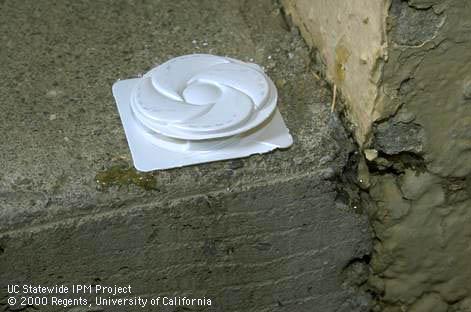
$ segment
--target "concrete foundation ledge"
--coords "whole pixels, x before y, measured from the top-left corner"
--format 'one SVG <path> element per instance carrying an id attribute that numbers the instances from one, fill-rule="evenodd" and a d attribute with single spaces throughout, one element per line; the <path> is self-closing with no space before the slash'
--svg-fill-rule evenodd
<path id="1" fill-rule="evenodd" d="M 279 6 L 267 0 L 253 2 L 215 1 L 41 1 L 0 1 L 0 26 L 5 48 L 0 49 L 1 140 L 0 145 L 0 311 L 269 311 L 367 311 L 370 299 L 361 289 L 367 275 L 366 264 L 371 245 L 367 219 L 346 192 L 341 177 L 353 168 L 354 147 L 337 118 L 330 113 L 331 91 L 311 70 L 310 52 L 295 29 L 290 30 L 283 19 Z M 278 106 L 295 140 L 291 149 L 241 159 L 144 174 L 134 170 L 111 90 L 114 81 L 135 76 L 172 57 L 195 52 L 230 56 L 260 63 L 277 85 L 280 97 Z M 57 296 L 66 299 L 104 300 L 86 307 L 76 304 L 11 304 L 11 285 L 131 287 L 132 293 L 118 298 L 200 298 L 211 299 L 211 306 L 162 305 L 154 307 L 108 305 L 106 299 L 116 297 L 93 294 Z"/>

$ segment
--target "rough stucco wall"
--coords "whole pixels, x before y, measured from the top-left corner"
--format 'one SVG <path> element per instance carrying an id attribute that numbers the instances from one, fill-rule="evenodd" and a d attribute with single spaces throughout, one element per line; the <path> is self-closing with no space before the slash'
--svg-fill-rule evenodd
<path id="1" fill-rule="evenodd" d="M 380 115 L 375 109 L 376 103 L 381 100 L 378 85 L 382 70 L 382 66 L 386 57 L 385 30 L 385 21 L 389 1 L 385 0 L 377 1 L 364 0 L 356 1 L 332 0 L 284 0 L 283 2 L 287 11 L 292 17 L 301 30 L 308 43 L 319 49 L 319 54 L 326 67 L 326 78 L 338 86 L 347 102 L 351 103 L 348 112 L 351 121 L 355 124 L 357 138 L 360 142 L 364 142 L 372 124 Z"/>
<path id="2" fill-rule="evenodd" d="M 377 236 L 376 253 L 372 265 L 375 275 L 381 279 L 379 290 L 389 307 L 386 311 L 399 311 L 405 305 L 412 311 L 471 311 L 471 186 L 470 182 L 471 162 L 471 100 L 467 90 L 471 76 L 471 3 L 466 0 L 434 1 L 406 1 L 393 0 L 388 19 L 389 59 L 384 68 L 381 88 L 385 94 L 383 105 L 398 110 L 394 116 L 374 125 L 371 146 L 380 151 L 380 157 L 369 162 L 372 173 L 371 194 L 376 203 L 377 210 L 371 214 Z"/>
<path id="3" fill-rule="evenodd" d="M 376 310 L 393 312 L 400 311 L 447 312 L 471 311 L 471 176 L 471 3 L 467 0 L 393 0 L 388 5 L 388 13 L 383 25 L 372 31 L 378 33 L 385 27 L 387 36 L 387 56 L 377 80 L 377 73 L 369 75 L 345 65 L 345 77 L 357 77 L 358 93 L 363 93 L 370 104 L 361 104 L 345 83 L 339 85 L 346 100 L 347 110 L 360 112 L 349 116 L 357 127 L 355 131 L 365 153 L 365 162 L 359 169 L 359 184 L 368 192 L 372 202 L 369 209 L 370 221 L 376 235 L 375 250 L 371 263 L 370 287 L 379 295 L 380 303 Z M 324 1 L 299 1 L 286 1 L 287 10 L 304 32 L 308 42 L 319 48 L 321 54 L 330 53 L 330 57 L 324 57 L 328 78 L 336 70 L 335 51 L 325 41 L 317 40 L 319 29 L 327 28 L 331 39 L 346 36 L 358 37 L 358 30 L 365 38 L 372 29 L 350 27 L 349 22 L 337 23 L 344 28 L 329 27 L 338 15 L 336 10 L 323 10 Z M 346 21 L 354 19 L 348 16 L 363 14 L 359 9 L 364 1 L 351 1 L 336 9 L 345 11 L 339 16 Z M 375 101 L 366 95 L 373 89 L 372 84 L 377 86 L 379 95 Z M 368 1 L 372 10 L 378 10 L 376 1 Z M 360 49 L 362 44 L 348 46 L 352 49 Z M 374 108 L 374 110 L 358 110 L 361 106 Z M 360 54 L 359 50 L 349 52 L 350 55 Z"/>
<path id="4" fill-rule="evenodd" d="M 404 106 L 403 112 L 416 117 L 416 123 L 423 127 L 427 136 L 423 140 L 423 150 L 419 147 L 418 152 L 424 152 L 427 161 L 432 172 L 441 176 L 465 177 L 471 173 L 471 109 L 470 100 L 471 66 L 471 3 L 465 0 L 433 1 L 415 1 L 409 2 L 393 1 L 390 19 L 390 60 L 385 67 L 383 89 L 388 95 L 386 105 Z M 423 31 L 414 30 L 419 28 Z"/>

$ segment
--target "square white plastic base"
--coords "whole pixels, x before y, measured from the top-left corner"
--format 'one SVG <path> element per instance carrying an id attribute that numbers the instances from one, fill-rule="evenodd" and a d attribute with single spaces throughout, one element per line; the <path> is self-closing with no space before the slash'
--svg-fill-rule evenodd
<path id="1" fill-rule="evenodd" d="M 131 93 L 133 88 L 140 79 L 129 79 L 116 82 L 112 89 L 133 159 L 134 165 L 137 170 L 145 172 L 155 170 L 161 170 L 216 161 L 246 157 L 255 154 L 259 154 L 266 153 L 278 148 L 286 148 L 292 145 L 293 140 L 277 108 L 272 117 L 263 124 L 255 129 L 241 135 L 227 138 L 227 143 L 218 148 L 211 150 L 199 151 L 190 149 L 185 151 L 172 149 L 165 146 L 165 141 L 161 144 L 157 143 L 149 137 L 150 134 L 145 132 L 133 115 L 131 108 Z"/>

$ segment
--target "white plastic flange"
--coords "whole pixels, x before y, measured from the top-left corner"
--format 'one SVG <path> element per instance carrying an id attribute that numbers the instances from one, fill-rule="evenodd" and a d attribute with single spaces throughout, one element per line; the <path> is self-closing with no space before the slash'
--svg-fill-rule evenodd
<path id="1" fill-rule="evenodd" d="M 151 70 L 141 78 L 118 81 L 113 86 L 113 92 L 136 168 L 141 171 L 157 170 L 226 159 L 245 157 L 257 153 L 264 153 L 277 148 L 287 148 L 294 142 L 276 107 L 277 91 L 274 84 L 258 65 L 229 58 L 203 54 L 193 54 L 172 59 Z"/>

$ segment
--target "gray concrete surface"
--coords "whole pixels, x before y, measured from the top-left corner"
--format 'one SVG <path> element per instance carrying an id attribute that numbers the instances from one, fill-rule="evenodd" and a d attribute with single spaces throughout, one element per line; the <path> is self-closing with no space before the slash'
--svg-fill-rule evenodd
<path id="1" fill-rule="evenodd" d="M 213 299 L 211 310 L 192 307 L 159 307 L 163 311 L 366 311 L 370 299 L 355 288 L 365 281 L 364 257 L 371 250 L 367 221 L 343 194 L 340 176 L 348 169 L 348 156 L 353 150 L 340 123 L 329 113 L 330 90 L 312 74 L 310 52 L 297 33 L 286 25 L 277 5 L 268 0 L 256 1 L 84 1 L 4 1 L 0 2 L 0 111 L 0 311 L 70 311 L 60 307 L 29 307 L 7 306 L 7 284 L 74 284 L 133 285 L 133 294 L 149 298 L 164 295 L 204 297 Z M 111 86 L 114 81 L 135 76 L 172 57 L 193 52 L 201 52 L 232 56 L 244 60 L 251 59 L 264 66 L 279 88 L 279 107 L 295 139 L 295 145 L 288 150 L 248 158 L 141 175 L 132 169 L 129 151 L 111 93 Z M 144 311 L 134 307 L 103 307 L 84 311 Z"/>

